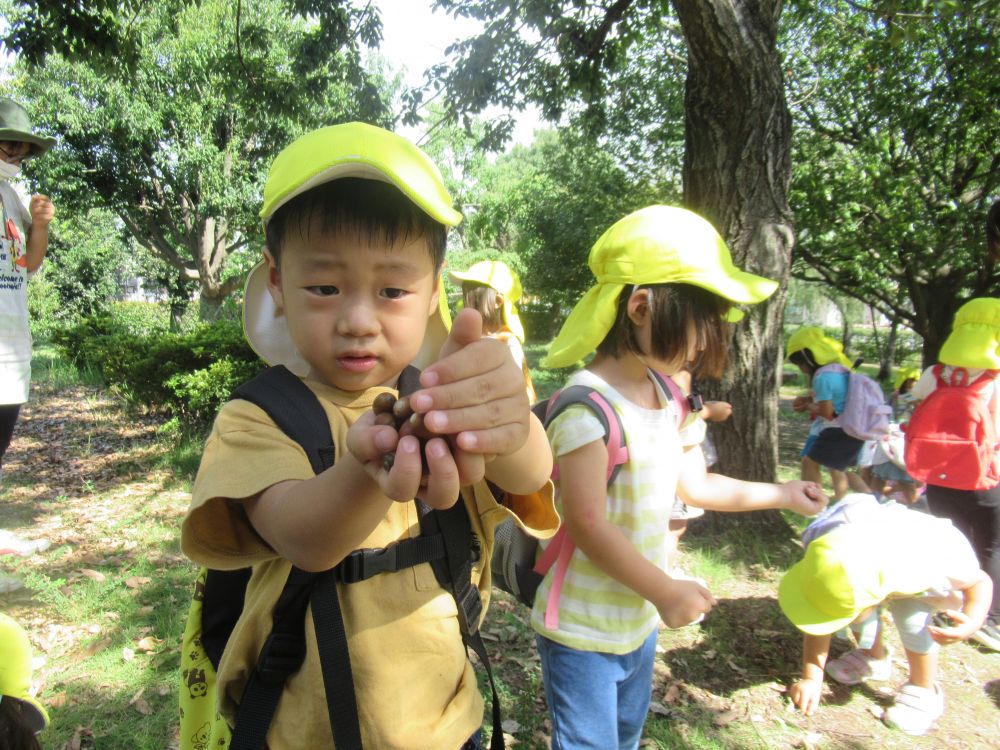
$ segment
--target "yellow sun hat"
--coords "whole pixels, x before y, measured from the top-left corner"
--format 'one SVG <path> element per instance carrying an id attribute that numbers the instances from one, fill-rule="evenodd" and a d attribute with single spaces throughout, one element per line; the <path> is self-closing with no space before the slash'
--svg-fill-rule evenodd
<path id="1" fill-rule="evenodd" d="M 626 285 L 680 283 L 699 286 L 734 303 L 752 304 L 763 301 L 778 288 L 777 282 L 735 268 L 726 242 L 706 219 L 688 210 L 674 206 L 654 205 L 639 210 L 620 219 L 601 236 L 590 251 L 588 264 L 597 281 L 574 307 L 541 364 L 548 368 L 568 367 L 597 348 L 613 326 L 619 297 Z"/>
<path id="2" fill-rule="evenodd" d="M 475 263 L 464 272 L 456 271 L 449 272 L 450 278 L 457 283 L 472 282 L 491 287 L 503 296 L 502 314 L 504 325 L 523 343 L 525 339 L 524 329 L 519 317 L 515 303 L 519 301 L 522 295 L 522 286 L 517 274 L 503 262 L 486 260 Z"/>
<path id="3" fill-rule="evenodd" d="M 266 225 L 277 210 L 298 195 L 327 182 L 348 177 L 376 180 L 393 185 L 434 220 L 448 227 L 457 226 L 463 215 L 454 208 L 438 168 L 422 150 L 397 134 L 368 124 L 353 122 L 318 129 L 301 136 L 278 154 L 269 170 L 260 215 Z M 267 287 L 268 269 L 266 262 L 260 262 L 248 275 L 244 291 L 243 320 L 245 337 L 258 356 L 271 365 L 283 364 L 300 377 L 307 375 L 310 367 L 293 344 L 283 313 L 276 308 Z M 422 369 L 433 362 L 447 337 L 451 322 L 442 282 L 440 283 L 438 312 L 430 320 L 420 352 L 412 364 Z"/>
<path id="4" fill-rule="evenodd" d="M 786 345 L 786 359 L 796 352 L 806 349 L 810 351 L 817 364 L 821 366 L 833 363 L 838 363 L 850 368 L 852 363 L 843 352 L 843 347 L 840 342 L 825 335 L 822 329 L 818 327 L 802 327 L 791 335 Z"/>
<path id="5" fill-rule="evenodd" d="M 32 649 L 27 635 L 21 626 L 8 615 L 0 613 L 0 700 L 14 699 L 20 702 L 22 709 L 21 713 L 33 731 L 37 733 L 45 729 L 49 722 L 49 717 L 44 707 L 31 694 L 32 658 Z"/>
<path id="6" fill-rule="evenodd" d="M 898 391 L 906 380 L 912 380 L 916 381 L 920 379 L 921 375 L 921 371 L 916 368 L 900 368 L 896 374 L 893 383 L 893 390 Z"/>
<path id="7" fill-rule="evenodd" d="M 951 333 L 940 350 L 939 361 L 944 364 L 957 367 L 991 369 L 1000 369 L 1000 298 L 975 298 L 964 304 L 956 313 Z"/>
<path id="8" fill-rule="evenodd" d="M 846 508 L 847 516 L 842 525 L 832 524 L 833 529 L 809 541 L 802 559 L 793 565 L 779 582 L 778 600 L 781 610 L 799 630 L 812 635 L 830 634 L 853 622 L 861 612 L 882 602 L 891 595 L 909 595 L 921 593 L 940 575 L 934 556 L 927 556 L 915 563 L 907 550 L 938 538 L 947 521 L 922 516 L 914 519 L 911 511 L 895 503 L 880 504 L 870 495 L 849 494 L 818 517 L 813 523 L 820 523 L 824 517 L 834 517 Z M 886 528 L 905 529 L 906 533 L 886 535 Z"/>

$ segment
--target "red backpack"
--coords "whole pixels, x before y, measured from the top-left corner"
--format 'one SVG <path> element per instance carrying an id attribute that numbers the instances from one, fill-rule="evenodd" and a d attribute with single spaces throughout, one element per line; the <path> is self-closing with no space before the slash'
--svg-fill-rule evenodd
<path id="1" fill-rule="evenodd" d="M 995 387 L 988 405 L 983 402 L 982 394 L 986 388 L 995 383 L 998 370 L 988 370 L 970 384 L 968 370 L 956 367 L 947 380 L 943 376 L 944 365 L 938 364 L 932 369 L 938 386 L 917 406 L 905 428 L 905 461 L 907 473 L 915 479 L 932 485 L 962 490 L 980 490 L 994 488 L 1000 481 L 1000 445 L 995 426 L 997 395 Z"/>

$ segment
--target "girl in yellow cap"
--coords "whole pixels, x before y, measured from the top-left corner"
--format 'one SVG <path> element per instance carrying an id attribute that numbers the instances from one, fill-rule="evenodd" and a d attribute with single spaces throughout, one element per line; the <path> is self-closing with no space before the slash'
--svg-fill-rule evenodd
<path id="1" fill-rule="evenodd" d="M 464 272 L 452 271 L 448 276 L 462 287 L 464 307 L 477 310 L 483 318 L 483 333 L 506 343 L 517 365 L 522 369 L 529 401 L 533 404 L 537 399 L 522 345 L 525 340 L 525 333 L 515 305 L 521 299 L 522 289 L 518 275 L 503 262 L 486 260 L 476 263 Z"/>
<path id="2" fill-rule="evenodd" d="M 976 298 L 963 305 L 956 314 L 952 331 L 939 352 L 939 364 L 926 369 L 912 390 L 913 397 L 919 402 L 925 400 L 940 387 L 939 377 L 947 384 L 959 379 L 971 386 L 983 378 L 979 395 L 993 421 L 993 435 L 1000 435 L 1000 413 L 998 388 L 996 378 L 1000 368 L 1000 298 Z M 965 490 L 935 484 L 932 477 L 927 479 L 926 495 L 931 514 L 950 519 L 970 540 L 982 565 L 992 579 L 994 594 L 987 621 L 972 638 L 993 651 L 1000 651 L 1000 597 L 995 593 L 1000 585 L 1000 482 L 987 489 Z M 911 454 L 907 449 L 908 468 L 913 474 L 916 469 L 909 464 Z M 916 410 L 911 421 L 911 427 L 917 416 Z M 912 430 L 907 433 L 908 442 L 912 436 Z"/>
<path id="3" fill-rule="evenodd" d="M 850 488 L 858 492 L 868 492 L 869 488 L 857 473 L 848 470 L 856 465 L 865 442 L 846 434 L 840 427 L 836 416 L 843 411 L 846 402 L 848 383 L 847 374 L 842 372 L 818 372 L 825 365 L 838 364 L 850 369 L 851 363 L 844 353 L 841 343 L 827 337 L 819 327 L 802 327 L 792 334 L 786 345 L 786 358 L 800 370 L 809 380 L 812 391 L 810 395 L 796 398 L 792 407 L 797 411 L 809 412 L 813 420 L 806 442 L 801 453 L 803 479 L 821 483 L 821 466 L 829 471 L 835 499 L 840 499 Z"/>
<path id="4" fill-rule="evenodd" d="M 724 240 L 707 221 L 687 209 L 653 205 L 625 217 L 608 229 L 591 249 L 588 263 L 597 280 L 570 314 L 542 364 L 547 367 L 569 367 L 597 350 L 589 364 L 570 378 L 566 386 L 579 384 L 597 390 L 619 415 L 629 456 L 614 481 L 607 484 L 609 456 L 601 423 L 585 405 L 573 404 L 550 422 L 547 431 L 559 469 L 557 499 L 571 545 L 555 614 L 548 605 L 558 565 L 549 570 L 537 591 L 531 619 L 540 652 L 554 748 L 637 748 L 649 705 L 658 623 L 679 627 L 702 619 L 716 601 L 700 582 L 672 578 L 666 571 L 666 533 L 675 496 L 694 506 L 731 511 L 781 507 L 812 515 L 827 501 L 816 484 L 798 481 L 782 485 L 746 482 L 707 472 L 700 448 L 678 425 L 677 405 L 660 386 L 654 371 L 669 377 L 691 362 L 694 376 L 719 377 L 726 364 L 728 335 L 725 318 L 732 304 L 761 302 L 775 290 L 777 283 L 735 268 Z"/>

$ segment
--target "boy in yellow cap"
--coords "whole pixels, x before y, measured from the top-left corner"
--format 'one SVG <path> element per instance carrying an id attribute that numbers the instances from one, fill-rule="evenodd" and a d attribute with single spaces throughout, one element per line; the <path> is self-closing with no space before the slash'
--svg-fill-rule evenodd
<path id="1" fill-rule="evenodd" d="M 564 517 L 564 531 L 554 538 L 559 561 L 547 571 L 536 593 L 531 618 L 541 659 L 554 748 L 638 748 L 650 701 L 658 626 L 680 627 L 699 621 L 716 602 L 702 582 L 674 577 L 667 569 L 667 531 L 675 497 L 690 505 L 712 510 L 741 511 L 778 507 L 813 516 L 827 503 L 817 485 L 800 481 L 779 484 L 748 482 L 708 472 L 699 444 L 705 432 L 680 425 L 679 405 L 667 380 L 688 364 L 696 376 L 718 377 L 725 368 L 729 338 L 727 323 L 734 304 L 760 303 L 775 291 L 777 282 L 737 269 L 722 237 L 706 219 L 681 207 L 656 205 L 633 212 L 612 225 L 594 244 L 587 261 L 596 281 L 570 313 L 542 365 L 568 368 L 594 351 L 593 359 L 565 384 L 590 389 L 618 414 L 627 455 L 616 477 L 608 483 L 609 453 L 621 458 L 620 441 L 607 442 L 613 419 L 605 426 L 587 406 L 576 402 L 552 418 L 547 429 L 559 470 L 557 501 Z"/>
<path id="2" fill-rule="evenodd" d="M 979 397 L 992 424 L 994 440 L 1000 433 L 1000 413 L 997 375 L 1000 370 L 1000 298 L 976 298 L 966 303 L 957 311 L 951 332 L 940 351 L 937 364 L 925 370 L 912 390 L 913 397 L 919 402 L 926 401 L 942 384 L 963 383 L 966 387 L 978 389 Z M 969 539 L 983 567 L 993 580 L 994 594 L 986 624 L 972 637 L 979 643 L 995 651 L 1000 651 L 1000 599 L 996 592 L 1000 585 L 1000 483 L 976 490 L 955 489 L 929 476 L 927 480 L 926 496 L 929 508 L 934 515 L 950 519 Z M 997 476 L 997 455 L 994 445 L 993 474 Z M 911 419 L 912 424 L 923 404 L 919 403 Z M 908 444 L 914 435 L 907 431 Z M 912 456 L 907 445 L 907 461 Z M 916 470 L 907 463 L 911 474 Z"/>
<path id="3" fill-rule="evenodd" d="M 536 395 L 522 346 L 525 341 L 525 333 L 515 305 L 522 296 L 522 286 L 517 274 L 501 261 L 486 260 L 475 263 L 466 271 L 451 271 L 448 276 L 462 287 L 464 307 L 477 310 L 483 318 L 483 330 L 485 334 L 498 339 L 506 343 L 517 366 L 521 368 L 524 375 L 527 394 L 530 402 L 535 403 Z"/>
<path id="4" fill-rule="evenodd" d="M 841 343 L 827 337 L 819 327 L 802 327 L 792 334 L 786 345 L 786 358 L 808 377 L 812 391 L 810 396 L 797 397 L 793 403 L 793 410 L 808 412 L 813 420 L 802 453 L 802 479 L 822 483 L 820 467 L 825 467 L 829 471 L 835 499 L 842 498 L 849 488 L 862 493 L 870 490 L 855 472 L 848 470 L 856 464 L 864 442 L 845 433 L 837 421 L 837 415 L 843 411 L 846 402 L 848 383 L 846 374 L 841 372 L 817 372 L 824 366 L 836 364 L 850 369 L 851 363 L 844 353 Z"/>
<path id="5" fill-rule="evenodd" d="M 992 590 L 992 582 L 980 566 L 966 538 L 949 522 L 892 502 L 882 504 L 868 494 L 850 494 L 818 516 L 803 533 L 805 556 L 788 571 L 779 584 L 779 604 L 785 615 L 804 633 L 802 677 L 788 690 L 791 701 L 807 716 L 819 708 L 824 672 L 841 684 L 852 685 L 868 680 L 889 680 L 892 675 L 891 653 L 884 641 L 880 608 L 888 608 L 902 641 L 909 666 L 908 678 L 883 716 L 884 723 L 914 736 L 926 733 L 944 710 L 944 695 L 937 678 L 939 644 L 946 645 L 970 638 L 985 618 Z M 850 625 L 859 647 L 832 661 L 827 661 L 832 634 Z M 932 625 L 932 616 L 941 611 L 951 620 L 948 625 Z"/>
<path id="6" fill-rule="evenodd" d="M 538 534 L 553 533 L 556 520 L 547 486 L 552 462 L 540 423 L 530 414 L 521 374 L 501 342 L 482 336 L 482 320 L 474 311 L 462 311 L 449 334 L 439 289 L 447 229 L 460 221 L 436 167 L 422 151 L 394 133 L 356 122 L 309 132 L 284 149 L 273 161 L 265 187 L 262 212 L 267 240 L 263 261 L 248 278 L 244 306 L 245 333 L 252 346 L 269 364 L 284 364 L 318 396 L 335 439 L 334 466 L 315 475 L 304 452 L 256 406 L 240 399 L 224 405 L 207 442 L 182 532 L 182 549 L 195 562 L 222 570 L 253 566 L 242 612 L 217 670 L 222 714 L 232 721 L 270 629 L 272 610 L 291 569 L 327 572 L 358 548 L 392 551 L 396 542 L 418 536 L 421 511 L 464 502 L 480 551 L 472 576 L 484 609 L 490 592 L 489 564 L 495 525 L 513 513 L 496 502 L 485 479 L 505 490 L 532 496 L 532 504 L 519 510 L 518 522 Z M 361 744 L 374 748 L 479 748 L 483 704 L 461 635 L 456 603 L 425 562 L 347 584 L 335 578 L 352 666 Z M 288 680 L 265 740 L 269 750 L 332 747 L 334 730 L 326 694 L 313 619 L 306 617 L 306 660 Z M 425 368 L 410 403 L 433 436 L 425 444 L 376 421 L 371 407 L 378 394 L 395 393 L 401 371 L 413 362 Z M 387 469 L 381 458 L 394 450 L 395 462 Z"/>
<path id="7" fill-rule="evenodd" d="M 42 750 L 36 737 L 48 724 L 49 720 L 46 710 L 31 693 L 32 663 L 32 650 L 26 633 L 17 622 L 5 614 L 0 613 L 0 748 L 7 750 Z"/>

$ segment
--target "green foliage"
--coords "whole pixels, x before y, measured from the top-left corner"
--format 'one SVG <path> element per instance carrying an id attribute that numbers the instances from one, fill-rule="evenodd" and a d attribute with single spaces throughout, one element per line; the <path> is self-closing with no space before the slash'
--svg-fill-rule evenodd
<path id="1" fill-rule="evenodd" d="M 138 243 L 149 249 L 173 269 L 173 279 L 197 280 L 204 302 L 216 306 L 236 288 L 257 254 L 260 194 L 268 165 L 280 149 L 308 129 L 354 118 L 389 125 L 387 84 L 360 64 L 361 49 L 376 42 L 381 23 L 369 7 L 293 0 L 243 0 L 235 5 L 224 0 L 172 0 L 138 4 L 128 23 L 128 38 L 135 41 L 135 60 L 119 64 L 92 56 L 67 58 L 53 52 L 38 66 L 21 62 L 15 67 L 14 94 L 25 102 L 39 127 L 55 132 L 60 142 L 46 157 L 31 163 L 26 171 L 59 206 L 79 213 L 99 205 L 115 213 Z"/>
<path id="2" fill-rule="evenodd" d="M 246 343 L 241 327 L 237 322 L 225 321 L 200 325 L 188 333 L 181 334 L 158 330 L 137 334 L 120 325 L 108 315 L 89 319 L 71 328 L 56 332 L 52 338 L 64 355 L 82 366 L 88 366 L 100 372 L 107 383 L 133 406 L 152 409 L 177 418 L 184 431 L 196 431 L 206 428 L 234 387 L 265 367 Z"/>
<path id="3" fill-rule="evenodd" d="M 960 10 L 951 3 L 920 2 L 919 12 L 896 13 L 899 3 L 878 3 L 875 10 L 847 1 L 793 5 L 785 40 L 797 129 L 791 198 L 799 231 L 795 272 L 801 278 L 817 278 L 912 328 L 926 339 L 925 360 L 934 358 L 958 306 L 971 297 L 1000 294 L 1000 270 L 987 261 L 983 227 L 988 208 L 1000 189 L 1000 122 L 995 113 L 1000 90 L 996 53 L 999 17 L 983 3 L 970 3 Z"/>

